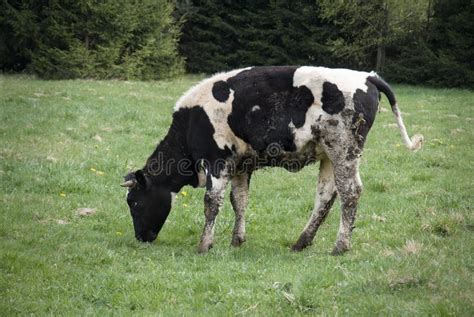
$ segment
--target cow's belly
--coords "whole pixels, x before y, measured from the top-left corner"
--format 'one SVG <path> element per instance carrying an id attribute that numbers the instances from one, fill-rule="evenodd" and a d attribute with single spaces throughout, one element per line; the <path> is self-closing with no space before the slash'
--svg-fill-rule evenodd
<path id="1" fill-rule="evenodd" d="M 272 145 L 261 151 L 252 150 L 250 145 L 247 145 L 249 150 L 244 154 L 242 155 L 235 154 L 232 160 L 235 165 L 235 171 L 239 173 L 251 171 L 266 167 L 281 167 L 286 169 L 291 172 L 297 172 L 306 166 L 317 162 L 326 157 L 326 154 L 322 145 L 313 141 L 309 141 L 298 151 L 286 151 L 277 145 Z"/>

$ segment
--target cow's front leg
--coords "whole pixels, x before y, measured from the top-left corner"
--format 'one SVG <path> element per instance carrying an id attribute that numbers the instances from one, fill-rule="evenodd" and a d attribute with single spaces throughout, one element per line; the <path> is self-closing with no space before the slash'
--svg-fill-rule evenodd
<path id="1" fill-rule="evenodd" d="M 248 199 L 249 185 L 250 175 L 246 173 L 240 174 L 234 176 L 231 180 L 232 189 L 230 197 L 232 205 L 234 210 L 235 216 L 235 221 L 231 243 L 231 245 L 237 247 L 245 242 L 245 218 L 244 216 L 245 210 L 248 204 Z"/>
<path id="2" fill-rule="evenodd" d="M 337 195 L 334 177 L 333 165 L 329 159 L 323 159 L 320 164 L 320 170 L 319 174 L 314 207 L 312 214 L 307 224 L 296 243 L 292 247 L 292 251 L 300 251 L 310 245 L 320 225 L 324 222 Z"/>
<path id="3" fill-rule="evenodd" d="M 341 201 L 341 215 L 338 235 L 335 246 L 332 252 L 332 255 L 340 255 L 351 248 L 351 236 L 354 225 L 358 202 L 362 189 L 362 185 L 359 174 L 359 159 L 354 159 L 356 160 L 341 162 L 335 166 L 335 182 Z"/>
<path id="4" fill-rule="evenodd" d="M 198 250 L 199 253 L 204 253 L 208 251 L 212 246 L 213 242 L 214 228 L 216 218 L 219 211 L 223 204 L 223 200 L 228 179 L 227 176 L 216 177 L 212 176 L 208 177 L 207 183 L 206 185 L 207 189 L 204 198 L 204 203 L 205 223 Z"/>

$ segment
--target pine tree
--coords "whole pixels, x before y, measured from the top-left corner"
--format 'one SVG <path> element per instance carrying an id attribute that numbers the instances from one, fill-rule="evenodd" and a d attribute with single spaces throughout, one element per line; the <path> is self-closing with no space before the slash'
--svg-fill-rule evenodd
<path id="1" fill-rule="evenodd" d="M 93 0 L 89 1 L 57 0 L 44 1 L 26 0 L 8 1 L 4 0 L 5 14 L 1 17 L 0 22 L 7 30 L 0 33 L 6 44 L 6 49 L 0 52 L 1 56 L 9 57 L 1 64 L 3 70 L 19 68 L 26 68 L 43 78 L 120 78 L 157 79 L 174 75 L 182 71 L 184 64 L 177 51 L 177 45 L 179 33 L 179 26 L 172 17 L 174 8 L 169 1 L 144 0 L 137 2 L 132 0 L 106 1 Z"/>
<path id="2" fill-rule="evenodd" d="M 180 41 L 180 52 L 187 59 L 186 67 L 189 72 L 211 72 L 229 69 L 233 67 L 230 56 L 236 49 L 237 37 L 236 31 L 230 24 L 225 21 L 229 4 L 225 2 L 217 1 L 178 1 L 177 6 L 177 13 L 185 22 L 182 29 L 182 35 Z"/>
<path id="3" fill-rule="evenodd" d="M 422 22 L 418 32 L 414 32 L 390 47 L 390 54 L 386 74 L 387 79 L 399 82 L 449 87 L 474 87 L 474 40 L 474 6 L 472 2 L 467 0 L 448 1 L 444 0 L 429 0 L 427 8 L 426 20 Z"/>
<path id="4" fill-rule="evenodd" d="M 439 86 L 458 87 L 467 87 L 474 88 L 474 2 L 467 0 L 436 0 L 434 3 L 434 11 L 432 23 L 431 37 L 429 40 L 429 44 L 435 57 L 431 61 L 429 66 L 432 73 L 428 83 Z"/>
<path id="5" fill-rule="evenodd" d="M 39 33 L 36 13 L 39 7 L 43 5 L 40 1 L 13 0 L 7 1 L 0 1 L 0 69 L 3 71 L 23 71 L 31 61 L 31 51 L 37 46 L 36 35 Z"/>
<path id="6" fill-rule="evenodd" d="M 358 0 L 339 1 L 321 0 L 324 18 L 338 28 L 338 34 L 328 41 L 336 57 L 347 67 L 362 69 L 372 69 L 382 73 L 386 62 L 387 51 L 392 47 L 418 34 L 426 18 L 426 9 L 429 0 L 416 1 L 406 0 L 374 0 L 370 1 Z"/>
<path id="7" fill-rule="evenodd" d="M 178 15 L 184 19 L 183 33 L 180 43 L 180 51 L 186 57 L 188 71 L 210 73 L 240 67 L 256 65 L 313 64 L 322 65 L 331 65 L 330 52 L 325 43 L 325 38 L 333 32 L 333 28 L 319 18 L 319 7 L 317 3 L 309 0 L 299 1 L 273 0 L 243 1 L 206 1 L 178 1 Z"/>

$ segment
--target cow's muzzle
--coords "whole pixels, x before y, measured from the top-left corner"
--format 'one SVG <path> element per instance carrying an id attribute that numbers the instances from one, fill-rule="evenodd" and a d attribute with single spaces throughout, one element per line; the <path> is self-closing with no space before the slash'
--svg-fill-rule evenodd
<path id="1" fill-rule="evenodd" d="M 151 231 L 148 231 L 142 234 L 138 234 L 135 236 L 138 241 L 143 242 L 152 242 L 156 239 L 157 235 L 158 234 Z"/>

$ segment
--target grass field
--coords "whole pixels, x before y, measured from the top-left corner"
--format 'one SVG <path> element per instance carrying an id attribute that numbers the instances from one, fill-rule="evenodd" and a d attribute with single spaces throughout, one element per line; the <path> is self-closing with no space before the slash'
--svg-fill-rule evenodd
<path id="1" fill-rule="evenodd" d="M 339 223 L 339 203 L 335 204 L 326 222 L 321 227 L 312 246 L 300 253 L 291 253 L 289 248 L 305 225 L 312 207 L 318 166 L 310 166 L 295 175 L 279 168 L 257 171 L 252 180 L 247 220 L 247 241 L 241 249 L 230 248 L 233 214 L 229 200 L 218 218 L 214 247 L 207 256 L 197 255 L 196 250 L 203 224 L 203 190 L 184 187 L 164 228 L 153 244 L 135 242 L 131 219 L 120 182 L 129 169 L 140 168 L 168 128 L 173 105 L 179 96 L 201 78 L 191 77 L 159 82 L 81 81 L 41 81 L 26 77 L 0 77 L 0 193 L 1 207 L 0 240 L 0 311 L 2 316 L 19 315 L 239 315 L 449 315 L 474 316 L 474 219 L 472 206 L 474 202 L 474 91 L 395 86 L 409 134 L 422 133 L 427 138 L 423 150 L 413 154 L 404 148 L 391 112 L 379 113 L 366 145 L 361 168 L 364 187 L 353 237 L 353 249 L 342 257 L 330 256 Z M 94 208 L 95 214 L 78 216 L 78 208 Z"/>

